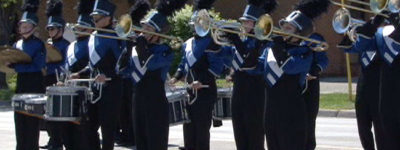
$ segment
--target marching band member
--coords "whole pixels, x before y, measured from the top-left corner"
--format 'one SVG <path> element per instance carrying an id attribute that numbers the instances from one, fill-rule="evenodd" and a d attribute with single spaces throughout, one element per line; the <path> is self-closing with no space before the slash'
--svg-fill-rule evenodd
<path id="1" fill-rule="evenodd" d="M 142 150 L 167 150 L 168 146 L 169 122 L 169 108 L 164 86 L 167 75 L 173 59 L 173 53 L 171 47 L 161 42 L 161 37 L 147 33 L 142 33 L 136 40 L 136 46 L 124 52 L 119 61 L 119 65 L 118 69 L 122 74 L 131 76 L 133 83 L 136 87 L 136 93 L 134 96 L 133 106 L 134 114 L 134 121 L 133 119 L 136 144 L 137 149 Z M 157 11 L 151 12 L 145 19 L 141 21 L 142 29 L 146 31 L 161 33 L 166 33 L 168 30 L 168 24 L 167 17 L 172 15 L 174 11 L 183 7 L 186 1 L 164 0 L 157 1 Z"/>
<path id="2" fill-rule="evenodd" d="M 235 71 L 232 77 L 234 85 L 233 84 L 232 105 L 232 120 L 237 150 L 246 150 L 250 149 L 255 150 L 264 150 L 264 144 L 265 140 L 264 133 L 264 124 L 262 120 L 264 119 L 265 93 L 265 86 L 263 76 L 262 65 L 257 65 L 257 61 L 250 61 L 253 60 L 258 60 L 257 58 L 262 54 L 261 47 L 263 42 L 251 37 L 247 37 L 243 42 L 237 34 L 227 34 L 228 37 L 235 47 L 223 47 L 221 54 L 226 57 L 230 57 L 228 66 L 232 66 Z M 254 34 L 254 27 L 259 17 L 265 13 L 271 13 L 278 3 L 274 0 L 270 0 L 266 1 L 262 0 L 249 0 L 249 4 L 247 5 L 243 16 L 239 19 L 246 30 L 246 33 L 250 33 Z"/>
<path id="3" fill-rule="evenodd" d="M 121 53 L 123 45 L 123 41 L 95 36 L 97 34 L 113 36 L 117 35 L 114 33 L 107 33 L 103 31 L 97 31 L 90 36 L 88 44 L 89 54 L 89 65 L 91 70 L 91 74 L 95 77 L 96 82 L 91 86 L 92 90 L 95 94 L 89 105 L 88 112 L 89 120 L 85 129 L 88 140 L 88 145 L 94 150 L 112 150 L 114 147 L 114 132 L 116 128 L 121 105 L 122 91 L 122 82 L 121 77 L 117 75 L 116 68 L 117 61 Z M 96 28 L 108 29 L 112 29 L 113 17 L 115 9 L 115 5 L 107 0 L 96 0 L 95 5 L 91 14 L 94 23 Z M 102 145 L 100 149 L 100 140 L 97 130 L 101 127 L 102 139 Z M 106 81 L 108 77 L 110 80 Z"/>
<path id="4" fill-rule="evenodd" d="M 120 126 L 121 126 L 120 139 L 121 137 L 120 145 L 127 146 L 135 145 L 135 139 L 133 125 L 133 107 L 134 107 L 133 103 L 134 99 L 133 100 L 134 95 L 136 92 L 136 86 L 132 84 L 132 80 L 129 76 L 125 77 L 124 75 L 123 80 L 124 80 L 123 87 L 124 85 L 123 97 L 123 103 L 121 111 Z M 151 8 L 150 2 L 147 0 L 137 0 L 134 5 L 130 8 L 130 12 L 129 13 L 132 20 L 132 24 L 138 26 L 140 26 L 140 22 Z M 123 54 L 125 54 L 128 50 L 132 50 L 132 49 L 135 45 L 136 44 L 132 41 L 127 41 L 126 48 L 125 50 L 124 48 Z M 128 59 L 124 60 L 127 61 Z M 128 58 L 130 57 L 125 57 Z M 118 60 L 121 61 L 123 60 Z M 118 62 L 121 63 L 123 62 Z"/>
<path id="5" fill-rule="evenodd" d="M 267 144 L 269 150 L 304 150 L 306 145 L 307 125 L 306 114 L 306 105 L 301 95 L 305 80 L 306 75 L 310 69 L 312 58 L 312 49 L 306 43 L 294 38 L 287 36 L 273 37 L 273 41 L 265 46 L 263 56 L 264 62 L 265 79 L 267 83 L 266 94 L 265 125 Z M 310 36 L 314 29 L 313 24 L 313 19 L 317 17 L 321 14 L 326 11 L 330 3 L 330 0 L 302 0 L 295 8 L 295 10 L 290 15 L 279 22 L 281 28 L 284 32 L 289 33 L 298 34 L 304 36 Z"/>
<path id="6" fill-rule="evenodd" d="M 179 80 L 184 79 L 186 83 L 191 86 L 186 90 L 189 94 L 189 104 L 186 107 L 191 122 L 183 124 L 184 140 L 184 150 L 209 150 L 210 142 L 210 131 L 212 120 L 212 111 L 217 98 L 217 93 L 216 78 L 223 72 L 223 61 L 217 54 L 221 47 L 215 43 L 209 34 L 203 37 L 196 35 L 185 42 L 182 48 L 182 58 L 177 71 L 174 76 L 170 81 L 170 84 L 174 84 Z M 200 9 L 210 9 L 215 0 L 196 0 L 194 3 L 194 12 L 192 19 L 196 18 L 195 16 Z M 191 20 L 191 26 L 194 20 Z"/>
<path id="7" fill-rule="evenodd" d="M 89 62 L 89 53 L 88 46 L 89 36 L 87 35 L 76 34 L 76 41 L 74 41 L 68 46 L 67 51 L 67 57 L 65 66 L 66 70 L 72 73 L 71 78 L 89 78 L 87 66 Z M 82 150 L 89 149 L 87 139 L 88 139 L 84 133 L 84 127 L 86 124 L 87 116 L 83 115 L 79 125 L 68 122 L 63 126 L 61 135 L 62 135 L 63 144 L 65 145 L 66 150 Z M 90 16 L 89 16 L 92 11 L 94 5 L 94 1 L 90 0 L 80 0 L 78 7 L 78 15 L 77 24 L 82 26 L 95 27 Z M 80 32 L 92 33 L 94 30 L 78 28 L 77 30 Z"/>
<path id="8" fill-rule="evenodd" d="M 377 40 L 376 44 L 380 47 L 380 53 L 384 59 L 386 63 L 383 63 L 381 70 L 381 84 L 380 93 L 381 107 L 380 109 L 382 117 L 384 130 L 388 137 L 388 141 L 390 142 L 390 149 L 400 149 L 400 110 L 398 109 L 400 105 L 399 99 L 400 97 L 400 78 L 399 80 L 400 72 L 400 59 L 399 55 L 400 49 L 400 22 L 399 13 L 392 13 L 389 19 L 391 26 L 387 26 L 379 30 L 378 35 L 375 36 Z M 400 1 L 395 1 L 398 6 Z M 384 46 L 380 45 L 384 43 Z"/>
<path id="9" fill-rule="evenodd" d="M 313 51 L 311 55 L 312 55 L 312 62 L 311 67 L 309 71 L 306 76 L 306 88 L 303 94 L 304 100 L 305 100 L 307 116 L 307 135 L 306 150 L 314 150 L 316 147 L 316 143 L 315 130 L 316 120 L 318 113 L 319 109 L 320 87 L 320 83 L 319 79 L 321 72 L 327 68 L 329 60 L 326 54 L 326 52 L 317 52 Z M 321 39 L 321 41 L 325 41 L 321 34 L 314 33 L 310 37 L 314 39 Z"/>
<path id="10" fill-rule="evenodd" d="M 46 75 L 44 79 L 45 86 L 52 86 L 57 83 L 57 72 L 61 74 L 61 67 L 63 67 L 66 59 L 66 51 L 68 46 L 70 42 L 63 38 L 64 29 L 65 25 L 65 22 L 62 16 L 63 5 L 62 1 L 56 0 L 48 0 L 47 3 L 46 14 L 48 18 L 48 22 L 46 28 L 50 37 L 48 42 L 54 46 L 58 50 L 62 57 L 61 62 L 49 63 L 46 64 Z M 46 121 L 46 126 L 49 137 L 50 137 L 47 145 L 40 148 L 43 148 L 53 150 L 57 150 L 62 149 L 62 145 L 63 146 L 61 133 L 63 122 L 58 122 Z"/>
<path id="11" fill-rule="evenodd" d="M 373 123 L 375 134 L 376 143 L 378 149 L 400 149 L 398 142 L 400 138 L 399 117 L 399 113 L 396 108 L 399 104 L 396 99 L 400 96 L 395 92 L 399 92 L 400 88 L 396 88 L 399 83 L 394 76 L 398 77 L 399 73 L 399 63 L 397 55 L 400 48 L 397 39 L 400 38 L 398 28 L 399 24 L 398 13 L 390 14 L 389 22 L 392 24 L 379 28 L 386 18 L 378 15 L 358 28 L 356 29 L 358 37 L 355 43 L 351 42 L 347 35 L 338 46 L 347 52 L 360 53 L 360 60 L 363 67 L 357 86 L 356 105 L 356 112 L 360 139 L 364 149 L 374 149 L 374 139 L 371 130 Z"/>
<path id="12" fill-rule="evenodd" d="M 16 93 L 45 93 L 44 79 L 42 72 L 46 64 L 46 50 L 43 42 L 37 37 L 33 34 L 36 32 L 38 23 L 38 18 L 36 14 L 39 4 L 39 0 L 29 0 L 25 2 L 23 8 L 24 12 L 20 21 L 19 22 L 19 33 L 23 39 L 18 40 L 14 45 L 14 48 L 20 49 L 27 54 L 32 58 L 32 62 L 25 64 L 10 64 L 10 67 L 13 67 L 17 74 Z M 39 119 L 34 117 L 29 116 L 17 113 L 14 113 L 15 129 L 17 145 L 16 146 L 16 150 L 39 150 Z"/>

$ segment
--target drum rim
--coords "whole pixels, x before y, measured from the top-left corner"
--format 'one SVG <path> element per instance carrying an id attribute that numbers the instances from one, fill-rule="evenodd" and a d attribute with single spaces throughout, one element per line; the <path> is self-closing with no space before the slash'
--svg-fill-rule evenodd
<path id="1" fill-rule="evenodd" d="M 74 121 L 78 121 L 82 118 L 80 117 L 55 117 L 49 116 L 46 114 L 44 115 L 45 119 L 45 120 L 52 121 L 58 121 L 62 122 L 67 121 L 65 122 Z"/>

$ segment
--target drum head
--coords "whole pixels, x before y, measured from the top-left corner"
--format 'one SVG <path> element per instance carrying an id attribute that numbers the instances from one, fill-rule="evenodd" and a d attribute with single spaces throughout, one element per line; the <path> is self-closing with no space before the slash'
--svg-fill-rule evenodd
<path id="1" fill-rule="evenodd" d="M 62 56 L 58 49 L 57 48 L 50 44 L 46 43 L 45 45 L 47 53 L 46 56 L 47 54 L 46 61 L 48 63 L 54 63 L 61 62 L 62 60 Z"/>
<path id="2" fill-rule="evenodd" d="M 27 104 L 46 104 L 47 100 L 47 96 L 42 97 L 36 98 L 27 99 L 25 102 Z"/>
<path id="3" fill-rule="evenodd" d="M 12 98 L 13 102 L 15 100 L 25 100 L 25 101 L 27 100 L 39 98 L 45 98 L 45 95 L 43 94 L 15 94 Z"/>

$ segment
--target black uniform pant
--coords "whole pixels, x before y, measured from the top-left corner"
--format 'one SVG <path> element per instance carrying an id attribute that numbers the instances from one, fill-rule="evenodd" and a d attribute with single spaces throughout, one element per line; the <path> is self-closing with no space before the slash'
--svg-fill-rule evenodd
<path id="1" fill-rule="evenodd" d="M 16 150 L 38 150 L 39 146 L 38 147 L 39 139 L 39 118 L 32 117 L 17 113 L 14 113 L 15 128 L 16 140 L 17 141 Z M 20 94 L 23 93 L 44 93 L 45 91 L 43 80 L 43 76 L 41 72 L 34 72 L 32 73 L 18 73 L 17 80 L 16 93 Z"/>
<path id="2" fill-rule="evenodd" d="M 400 148 L 400 91 L 400 57 L 396 58 L 390 67 L 387 63 L 382 65 L 381 79 L 380 98 L 381 103 L 380 108 L 380 112 L 381 112 L 384 129 L 388 139 L 385 139 L 385 141 L 388 141 L 390 146 L 389 150 L 399 150 Z"/>
<path id="3" fill-rule="evenodd" d="M 299 84 L 299 75 L 288 75 L 284 74 L 273 87 L 267 87 L 266 101 L 265 122 L 266 138 L 268 150 L 305 150 L 306 134 L 306 124 L 307 120 L 306 117 L 305 102 L 302 98 L 301 92 L 301 88 Z"/>
<path id="4" fill-rule="evenodd" d="M 81 122 L 81 125 L 74 124 L 72 123 L 66 122 L 61 125 L 62 130 L 61 133 L 61 134 L 64 146 L 65 146 L 66 150 L 83 150 L 90 149 L 87 144 L 88 143 L 87 139 L 83 133 L 84 133 L 84 127 L 83 129 L 84 122 Z"/>
<path id="5" fill-rule="evenodd" d="M 307 117 L 307 133 L 306 150 L 314 150 L 316 147 L 316 140 L 315 133 L 316 123 L 316 119 L 318 114 L 319 108 L 320 88 L 320 84 L 319 79 L 315 79 L 313 80 L 307 81 L 307 88 L 304 94 L 303 95 L 305 102 Z"/>
<path id="6" fill-rule="evenodd" d="M 50 146 L 53 148 L 58 148 L 63 146 L 61 133 L 62 131 L 63 122 L 60 122 L 46 121 L 45 124 L 47 132 L 49 136 L 48 146 Z M 53 75 L 46 75 L 44 79 L 45 85 L 46 87 L 55 85 L 57 83 L 57 79 L 56 74 L 51 74 Z"/>
<path id="7" fill-rule="evenodd" d="M 235 72 L 232 102 L 232 118 L 233 128 L 237 150 L 264 150 L 264 144 L 265 140 L 264 133 L 264 122 L 260 120 L 264 119 L 265 96 L 265 92 L 264 81 L 262 76 L 255 76 L 249 75 L 244 72 Z"/>
<path id="8" fill-rule="evenodd" d="M 114 147 L 114 136 L 115 130 L 117 126 L 117 122 L 119 119 L 119 115 L 121 106 L 122 88 L 122 80 L 117 77 L 113 77 L 111 81 L 107 82 L 103 85 L 102 92 L 102 96 L 100 100 L 94 104 L 89 104 L 88 112 L 89 120 L 85 125 L 83 125 L 86 134 L 84 137 L 88 139 L 88 145 L 91 147 L 90 150 L 112 150 Z M 102 140 L 102 146 L 100 149 L 100 142 L 98 130 L 101 126 Z"/>
<path id="9" fill-rule="evenodd" d="M 120 137 L 122 142 L 129 142 L 133 144 L 134 144 L 135 139 L 134 141 L 133 122 L 133 118 L 132 114 L 133 112 L 132 107 L 133 107 L 132 103 L 133 99 L 133 86 L 132 82 L 128 79 L 123 79 L 123 90 L 122 101 L 119 125 L 119 129 L 121 129 L 120 135 L 122 136 Z"/>
<path id="10" fill-rule="evenodd" d="M 136 141 L 136 146 L 138 150 L 168 150 L 169 120 L 169 109 L 168 102 L 166 96 L 163 82 L 160 77 L 160 74 L 156 72 L 151 72 L 147 71 L 145 78 L 136 86 L 136 92 L 134 96 L 133 106 L 134 114 L 133 112 L 134 121 L 133 119 L 135 139 Z"/>
<path id="11" fill-rule="evenodd" d="M 385 147 L 384 132 L 381 118 L 379 115 L 379 92 L 380 80 L 376 80 L 380 78 L 380 64 L 373 63 L 367 68 L 363 69 L 363 71 L 359 78 L 357 85 L 356 103 L 355 104 L 357 120 L 358 129 L 361 142 L 362 145 L 365 150 L 375 150 L 374 135 L 371 130 L 373 125 L 374 129 L 375 137 L 376 144 L 378 149 L 382 150 L 386 149 Z"/>
<path id="12" fill-rule="evenodd" d="M 185 150 L 209 150 L 210 140 L 210 133 L 209 131 L 211 127 L 212 121 L 212 112 L 215 102 L 217 98 L 217 91 L 215 86 L 209 85 L 209 88 L 205 88 L 198 90 L 198 94 L 196 98 L 192 95 L 190 96 L 190 100 L 196 99 L 194 103 L 186 107 L 187 109 L 190 122 L 183 124 L 184 142 Z"/>

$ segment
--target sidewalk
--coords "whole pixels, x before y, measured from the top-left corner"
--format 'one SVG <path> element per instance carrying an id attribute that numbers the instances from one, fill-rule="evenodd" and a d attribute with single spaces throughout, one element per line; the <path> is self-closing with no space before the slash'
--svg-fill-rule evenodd
<path id="1" fill-rule="evenodd" d="M 322 94 L 341 93 L 348 93 L 348 85 L 347 78 L 343 77 L 340 77 L 336 78 L 321 78 L 320 81 L 320 93 Z M 321 117 L 331 117 L 350 118 L 356 118 L 355 110 L 319 110 L 318 116 Z M 354 94 L 355 96 L 357 83 L 358 78 L 353 78 L 352 81 L 352 94 Z"/>

